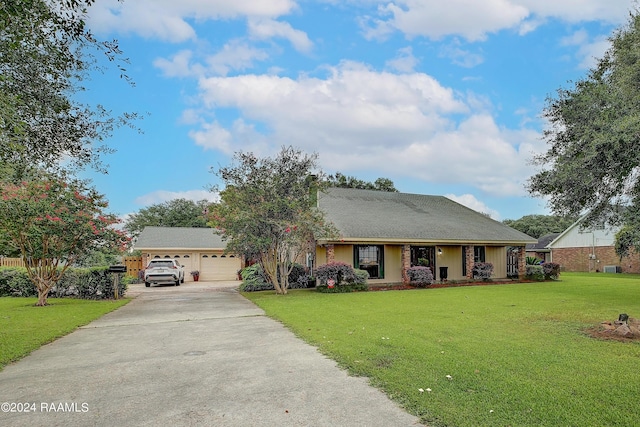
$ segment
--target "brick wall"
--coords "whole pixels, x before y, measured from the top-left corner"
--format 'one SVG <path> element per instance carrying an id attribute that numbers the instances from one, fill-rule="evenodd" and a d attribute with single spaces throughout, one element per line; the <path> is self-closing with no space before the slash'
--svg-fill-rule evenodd
<path id="1" fill-rule="evenodd" d="M 626 257 L 621 260 L 611 245 L 604 247 L 597 247 L 561 248 L 552 250 L 552 258 L 553 262 L 560 264 L 564 271 L 587 272 L 604 271 L 604 266 L 613 265 L 620 266 L 623 273 L 640 273 L 640 256 L 634 253 L 630 257 Z M 595 259 L 590 258 L 591 253 L 595 253 Z"/>

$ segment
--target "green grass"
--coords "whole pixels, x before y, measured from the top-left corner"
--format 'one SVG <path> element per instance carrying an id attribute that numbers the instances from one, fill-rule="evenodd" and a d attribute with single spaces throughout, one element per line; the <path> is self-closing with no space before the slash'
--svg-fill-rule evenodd
<path id="1" fill-rule="evenodd" d="M 116 309 L 129 302 L 129 298 L 116 301 L 94 301 L 74 299 L 48 299 L 48 305 L 44 307 L 35 307 L 38 298 L 21 298 L 1 297 L 0 302 L 0 370 L 9 363 L 16 361 L 43 345 L 63 336 L 111 311 Z"/>
<path id="2" fill-rule="evenodd" d="M 640 426 L 640 407 L 637 403 L 640 386 L 640 344 L 597 340 L 588 336 L 584 330 L 606 320 L 616 320 L 621 312 L 640 318 L 640 275 L 565 274 L 559 282 L 344 294 L 322 294 L 308 290 L 292 291 L 285 297 L 268 292 L 245 294 L 270 316 L 281 321 L 298 335 L 356 375 L 368 376 L 373 384 L 430 426 Z"/>

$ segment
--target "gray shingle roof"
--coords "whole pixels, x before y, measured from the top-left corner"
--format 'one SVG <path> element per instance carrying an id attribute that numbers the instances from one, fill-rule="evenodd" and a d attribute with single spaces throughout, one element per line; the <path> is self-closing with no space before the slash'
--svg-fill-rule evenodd
<path id="1" fill-rule="evenodd" d="M 147 226 L 142 230 L 133 248 L 140 250 L 147 249 L 222 249 L 226 248 L 226 242 L 222 241 L 222 237 L 214 233 L 214 228 L 168 227 Z"/>
<path id="2" fill-rule="evenodd" d="M 338 188 L 332 188 L 318 195 L 318 206 L 338 229 L 345 240 L 371 239 L 398 241 L 452 242 L 522 244 L 535 243 L 536 239 L 518 231 L 442 196 L 436 196 Z"/>

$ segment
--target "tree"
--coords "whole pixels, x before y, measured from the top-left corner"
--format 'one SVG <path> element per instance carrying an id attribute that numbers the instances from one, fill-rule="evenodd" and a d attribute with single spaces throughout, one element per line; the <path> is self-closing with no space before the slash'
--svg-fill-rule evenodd
<path id="1" fill-rule="evenodd" d="M 554 233 L 559 233 L 564 231 L 578 219 L 576 218 L 565 218 L 553 215 L 526 215 L 517 220 L 508 219 L 503 221 L 504 224 L 535 238 L 539 238 L 547 234 Z"/>
<path id="2" fill-rule="evenodd" d="M 76 94 L 84 89 L 82 82 L 96 66 L 95 52 L 103 52 L 123 70 L 121 53 L 115 41 L 98 41 L 85 27 L 87 9 L 95 0 L 5 0 L 0 5 L 0 163 L 12 165 L 13 178 L 20 180 L 33 168 L 59 169 L 65 163 L 70 171 L 90 164 L 98 170 L 102 170 L 98 154 L 111 151 L 106 145 L 100 144 L 117 126 L 128 125 L 138 115 L 126 113 L 118 117 L 112 117 L 111 112 L 98 105 L 93 106 L 79 102 Z"/>
<path id="3" fill-rule="evenodd" d="M 210 202 L 203 200 L 197 202 L 182 198 L 169 201 L 159 204 L 155 204 L 141 210 L 137 213 L 131 215 L 125 220 L 124 229 L 132 236 L 137 236 L 147 226 L 184 227 L 207 227 L 207 221 L 206 214 Z"/>
<path id="4" fill-rule="evenodd" d="M 317 154 L 309 155 L 291 147 L 283 147 L 275 158 L 259 158 L 251 153 L 237 152 L 234 157 L 234 164 L 219 169 L 216 173 L 226 185 L 220 192 L 221 202 L 211 206 L 209 216 L 211 225 L 217 228 L 224 239 L 228 239 L 227 251 L 255 257 L 274 286 L 278 294 L 287 294 L 288 277 L 296 260 L 314 245 L 314 235 L 332 236 L 336 230 L 325 222 L 322 212 L 315 208 L 316 189 L 324 186 L 322 172 L 316 170 Z"/>
<path id="5" fill-rule="evenodd" d="M 124 250 L 129 241 L 126 235 L 113 227 L 118 221 L 115 216 L 104 212 L 107 207 L 104 197 L 81 181 L 73 180 L 67 182 L 52 175 L 16 184 L 5 182 L 0 183 L 1 196 L 0 205 L 0 227 L 6 234 L 9 244 L 21 252 L 26 267 L 28 276 L 38 290 L 38 306 L 46 305 L 49 291 L 60 279 L 66 270 L 87 252 L 95 249 Z"/>
<path id="6" fill-rule="evenodd" d="M 394 185 L 393 181 L 387 178 L 378 177 L 374 183 L 361 180 L 353 176 L 347 176 L 337 171 L 335 175 L 328 176 L 327 180 L 329 186 L 333 187 L 363 189 L 392 192 L 398 192 Z"/>
<path id="7" fill-rule="evenodd" d="M 549 146 L 548 151 L 534 158 L 534 163 L 542 167 L 541 171 L 531 177 L 527 185 L 530 192 L 537 196 L 548 197 L 551 209 L 556 215 L 576 217 L 586 211 L 585 225 L 594 225 L 605 221 L 611 224 L 625 223 L 633 229 L 638 223 L 629 223 L 629 216 L 625 216 L 624 212 L 637 212 L 640 206 L 640 115 L 640 16 L 634 11 L 626 25 L 617 30 L 610 38 L 611 48 L 585 78 L 577 82 L 572 88 L 558 90 L 557 97 L 548 99 L 544 114 L 550 125 L 543 134 Z M 638 248 L 640 233 L 626 233 L 627 245 L 632 243 Z"/>

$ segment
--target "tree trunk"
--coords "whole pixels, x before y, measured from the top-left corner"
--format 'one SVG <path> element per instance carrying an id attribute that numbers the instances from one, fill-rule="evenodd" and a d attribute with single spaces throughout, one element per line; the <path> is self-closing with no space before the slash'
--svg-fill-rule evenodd
<path id="1" fill-rule="evenodd" d="M 47 300 L 49 289 L 43 290 L 42 291 L 39 287 L 38 290 L 38 300 L 36 304 L 36 306 L 46 306 L 47 304 Z"/>

